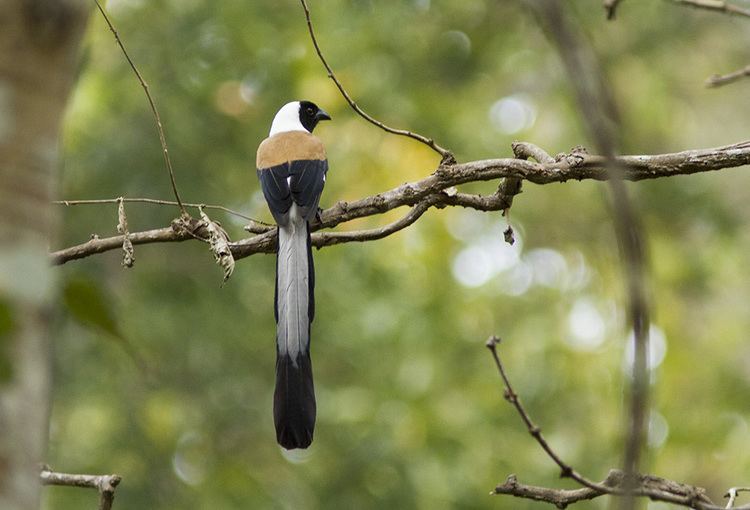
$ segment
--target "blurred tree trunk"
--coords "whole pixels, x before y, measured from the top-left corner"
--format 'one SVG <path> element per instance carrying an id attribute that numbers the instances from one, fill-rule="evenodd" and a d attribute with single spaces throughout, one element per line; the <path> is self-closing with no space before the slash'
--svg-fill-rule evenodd
<path id="1" fill-rule="evenodd" d="M 55 278 L 48 260 L 49 245 L 57 230 L 57 217 L 50 204 L 58 181 L 60 122 L 76 71 L 78 50 L 89 8 L 84 0 L 0 0 L 0 508 L 7 510 L 36 509 L 39 505 L 38 465 L 45 458 L 48 430 L 50 371 L 50 323 L 56 290 Z"/>

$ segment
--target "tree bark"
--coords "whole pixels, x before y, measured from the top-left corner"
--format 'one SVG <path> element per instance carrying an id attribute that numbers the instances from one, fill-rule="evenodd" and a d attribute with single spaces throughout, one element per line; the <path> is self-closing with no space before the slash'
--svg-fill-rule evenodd
<path id="1" fill-rule="evenodd" d="M 60 125 L 67 98 L 76 74 L 78 49 L 89 9 L 83 0 L 1 0 L 0 5 L 0 318 L 0 404 L 0 508 L 7 510 L 36 509 L 39 505 L 39 464 L 45 459 L 48 430 L 50 371 L 50 324 L 56 293 L 56 280 L 47 258 L 48 248 L 57 230 L 57 215 L 51 205 L 58 179 Z"/>

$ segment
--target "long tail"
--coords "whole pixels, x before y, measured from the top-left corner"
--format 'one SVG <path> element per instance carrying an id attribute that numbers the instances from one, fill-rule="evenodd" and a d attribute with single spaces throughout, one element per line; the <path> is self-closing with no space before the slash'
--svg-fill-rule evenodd
<path id="1" fill-rule="evenodd" d="M 274 418 L 278 443 L 286 449 L 306 448 L 312 443 L 316 414 L 316 409 L 310 352 L 310 326 L 314 313 L 314 272 L 308 223 L 295 204 L 291 207 L 288 224 L 279 227 L 279 246 L 277 260 L 276 300 L 277 342 L 276 384 L 274 398 Z"/>

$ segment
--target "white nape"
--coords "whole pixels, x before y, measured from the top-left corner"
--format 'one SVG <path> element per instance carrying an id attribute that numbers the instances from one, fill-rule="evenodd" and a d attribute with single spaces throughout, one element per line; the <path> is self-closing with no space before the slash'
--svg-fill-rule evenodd
<path id="1" fill-rule="evenodd" d="M 269 137 L 282 132 L 297 131 L 307 131 L 300 121 L 299 115 L 300 101 L 294 101 L 286 104 L 278 111 L 273 120 L 269 135 Z"/>

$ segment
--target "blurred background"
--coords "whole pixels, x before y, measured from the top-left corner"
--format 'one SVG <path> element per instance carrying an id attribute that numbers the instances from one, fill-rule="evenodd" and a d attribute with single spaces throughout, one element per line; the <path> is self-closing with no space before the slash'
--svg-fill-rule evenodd
<path id="1" fill-rule="evenodd" d="M 585 475 L 598 480 L 621 463 L 624 381 L 629 356 L 622 274 L 603 184 L 589 181 L 537 186 L 526 183 L 510 214 L 517 241 L 512 247 L 503 242 L 504 217 L 459 209 L 430 210 L 417 224 L 382 241 L 336 246 L 315 252 L 317 312 L 311 335 L 319 418 L 312 448 L 288 453 L 276 445 L 271 412 L 274 377 L 274 256 L 256 255 L 241 261 L 226 285 L 206 245 L 198 242 L 136 246 L 134 269 L 122 269 L 119 250 L 62 266 L 66 302 L 55 339 L 55 389 L 49 462 L 57 471 L 122 474 L 114 507 L 121 509 L 402 509 L 543 508 L 540 504 L 487 494 L 511 472 L 528 484 L 572 487 L 528 435 L 517 414 L 503 399 L 500 382 L 484 342 L 491 333 L 504 337 L 501 352 L 517 391 L 558 452 Z M 298 1 L 111 0 L 105 5 L 159 106 L 183 200 L 225 205 L 259 219 L 271 222 L 255 176 L 255 152 L 279 106 L 292 99 L 312 99 L 334 117 L 315 131 L 327 146 L 331 169 L 321 205 L 361 198 L 429 175 L 440 159 L 416 141 L 385 134 L 350 111 L 315 56 Z M 310 5 L 320 44 L 341 81 L 368 112 L 384 122 L 434 137 L 461 161 L 511 156 L 511 141 L 532 141 L 554 154 L 588 142 L 560 61 L 528 13 L 516 2 L 480 0 L 331 0 Z M 645 227 L 652 264 L 652 409 L 646 471 L 705 487 L 716 501 L 730 485 L 746 485 L 750 471 L 750 345 L 750 177 L 746 168 L 629 184 Z M 606 23 L 600 0 L 568 2 L 603 61 L 620 105 L 625 153 L 646 154 L 723 145 L 747 139 L 748 81 L 713 90 L 703 85 L 709 74 L 730 72 L 749 63 L 750 21 L 658 2 L 623 1 L 615 21 Z M 62 199 L 133 197 L 172 198 L 156 131 L 144 94 L 98 13 L 92 13 L 82 67 L 65 124 Z M 66 207 L 60 248 L 115 233 L 118 209 L 112 205 Z M 178 213 L 176 207 L 126 204 L 131 232 L 166 226 Z M 45 488 L 46 510 L 93 508 L 96 496 L 85 489 Z M 245 236 L 242 219 L 208 211 L 236 240 Z M 340 230 L 380 225 L 406 212 L 402 211 L 340 226 Z M 469 191 L 491 193 L 498 183 L 467 186 Z M 608 508 L 606 498 L 576 508 Z"/>

